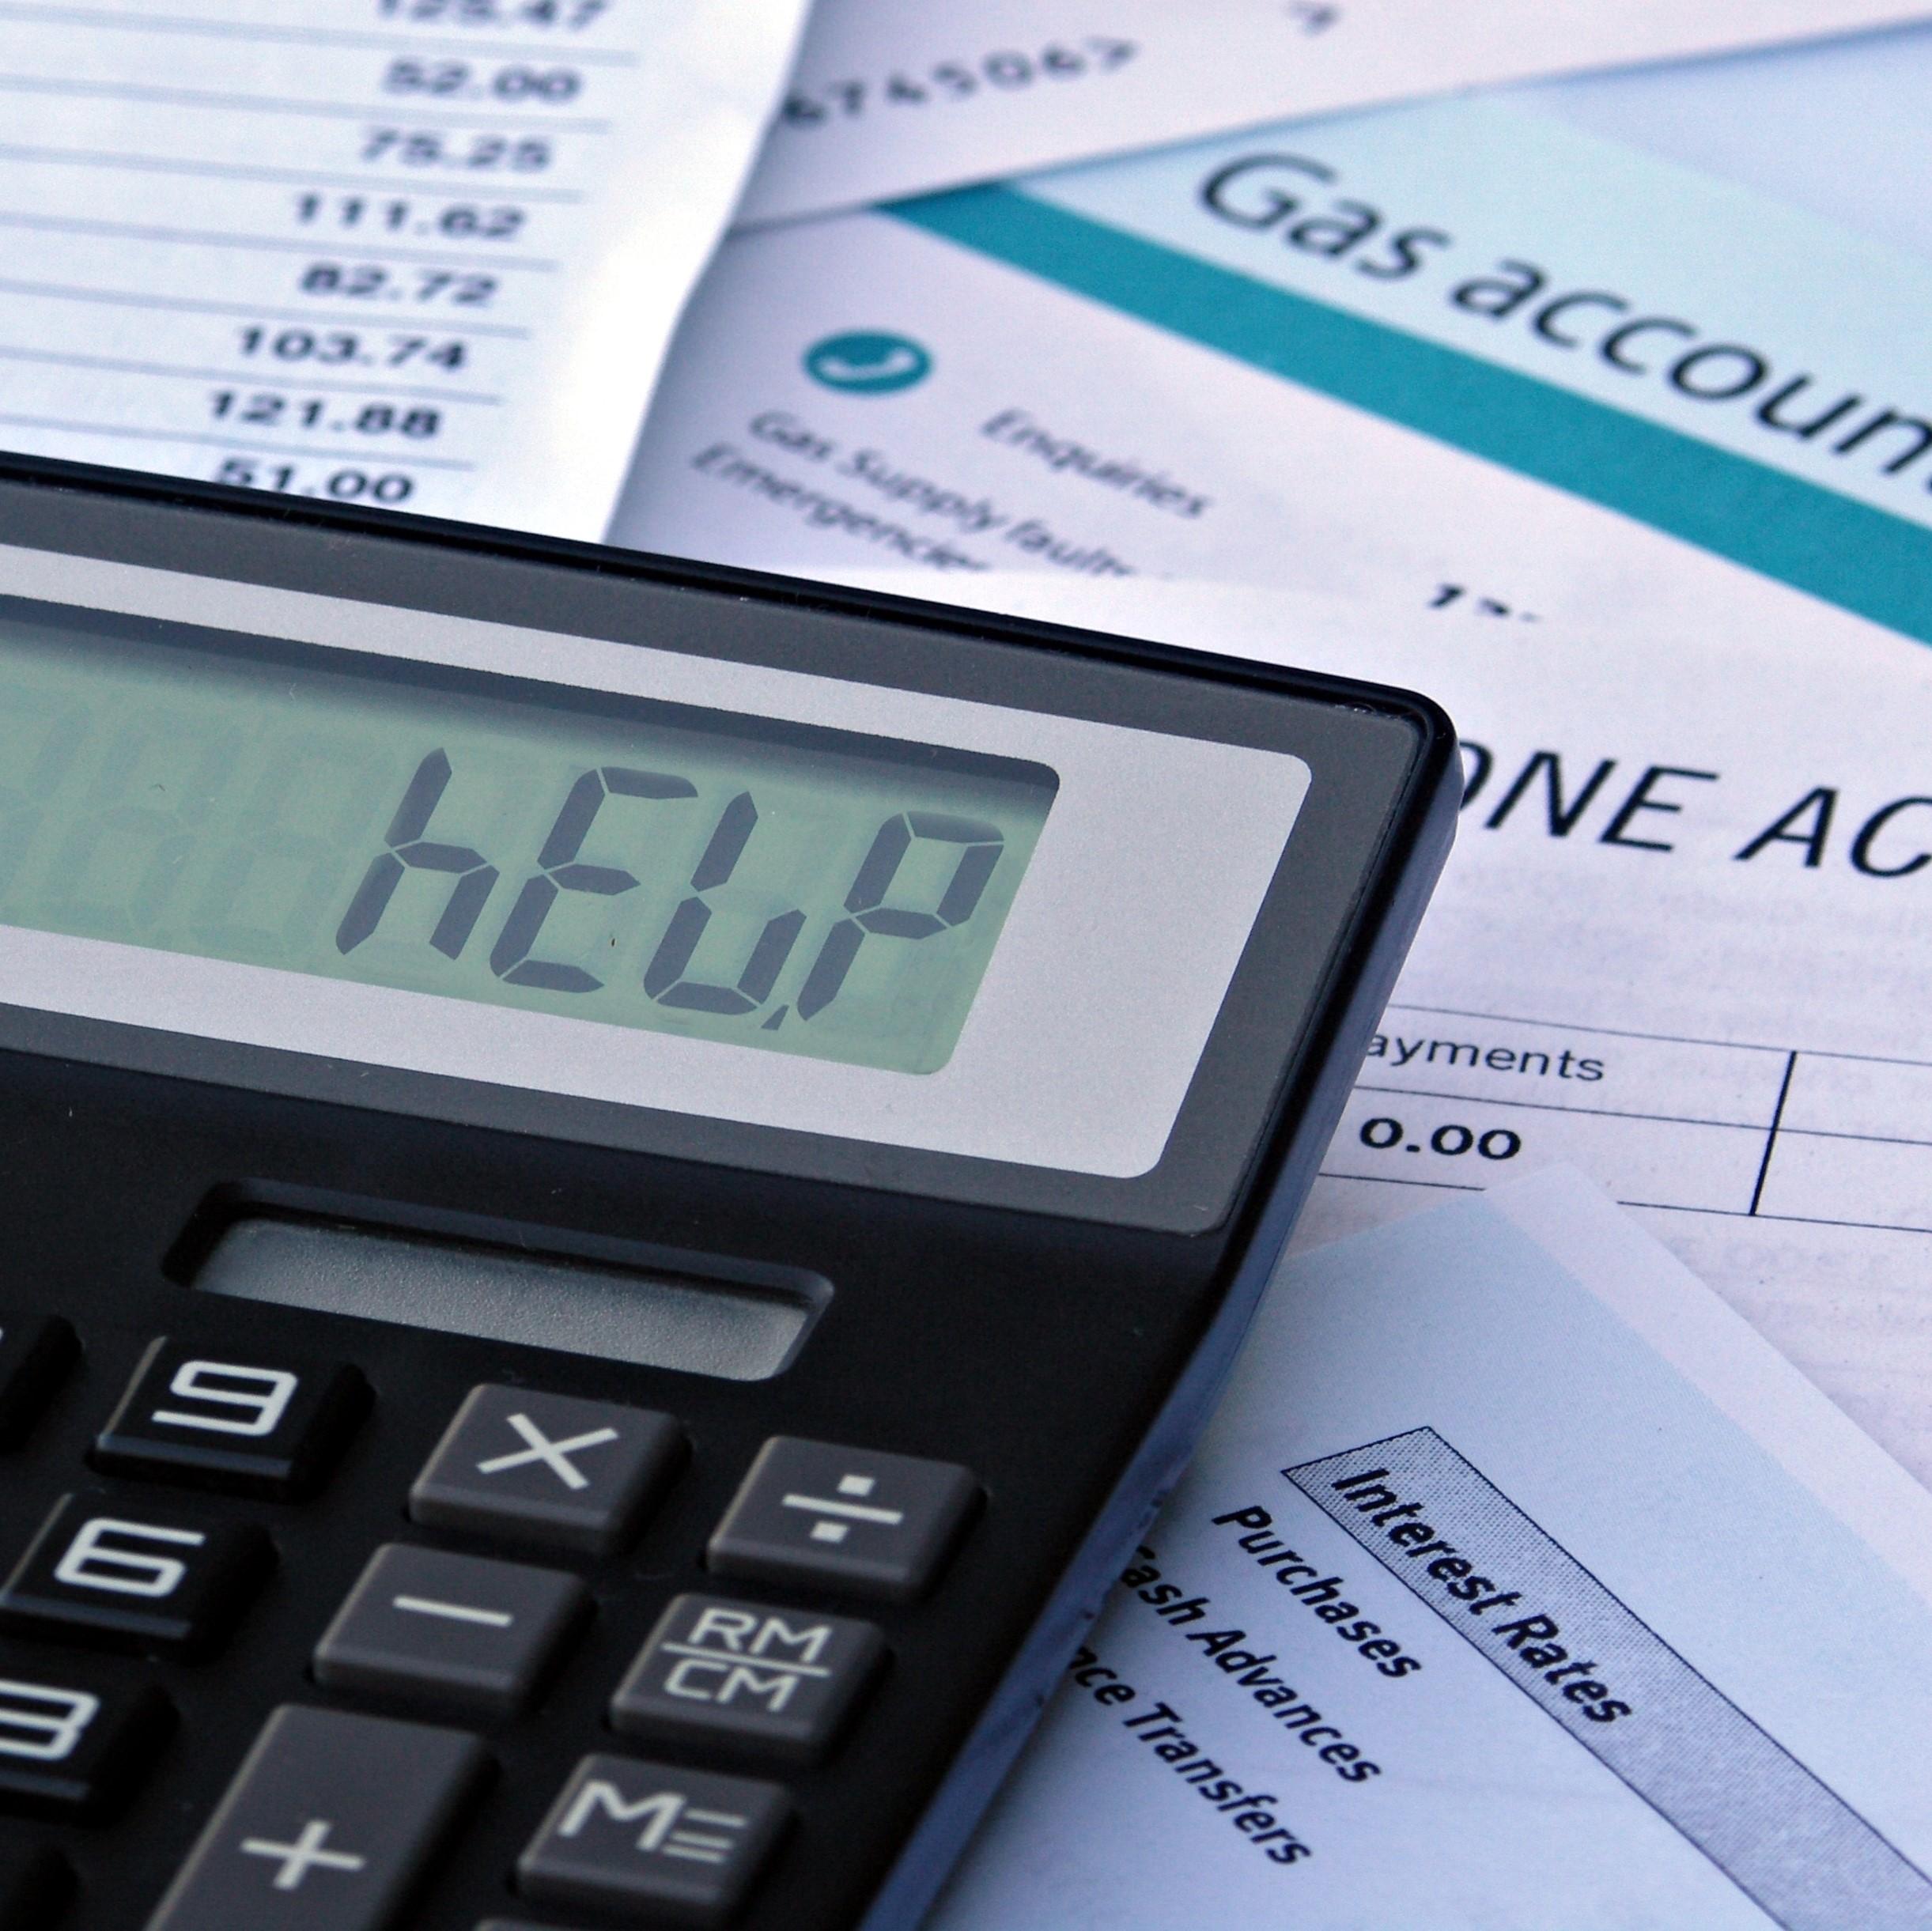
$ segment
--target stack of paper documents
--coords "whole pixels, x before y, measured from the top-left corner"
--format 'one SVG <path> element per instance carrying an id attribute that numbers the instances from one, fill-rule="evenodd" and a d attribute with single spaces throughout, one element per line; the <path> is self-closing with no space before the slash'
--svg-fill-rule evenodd
<path id="1" fill-rule="evenodd" d="M 1932 1775 L 1919 1684 L 1932 1664 L 1932 1500 L 1698 1282 L 1569 1170 L 1560 1170 L 1344 1241 L 1291 1264 L 1265 1309 L 1208 1442 L 1070 1668 L 1064 1693 L 935 1922 L 942 1930 L 1178 1931 L 1189 1926 L 1692 1931 L 1905 1931 L 1932 1924 Z"/>
<path id="2" fill-rule="evenodd" d="M 1923 1002 L 1932 703 L 1932 379 L 1917 318 L 1932 289 L 1932 228 L 1915 192 L 1932 33 L 1919 32 L 1261 127 L 1130 157 L 738 232 L 701 287 L 613 527 L 623 540 L 1384 678 L 1439 696 L 1465 735 L 1469 795 L 1458 848 L 1333 1146 L 1285 1277 L 1197 1470 L 1149 1538 L 937 1922 L 948 1931 L 1250 1925 L 1452 1927 L 1932 1926 L 1932 1789 L 1915 1772 L 1927 1707 L 1907 1685 L 1932 1604 L 1922 1551 L 1932 1470 L 1932 1028 Z M 781 122 L 750 206 L 775 214 L 854 199 L 865 98 L 846 118 Z M 818 132 L 822 168 L 783 203 L 769 172 Z"/>
<path id="3" fill-rule="evenodd" d="M 372 0 L 354 22 L 308 0 L 200 0 L 190 12 L 2 4 L 0 440 L 13 447 L 834 578 L 1420 686 L 1444 701 L 1465 733 L 1468 789 L 1458 848 L 1344 1117 L 1290 1260 L 1200 1460 L 1139 1553 L 936 1922 L 944 1931 L 1189 1931 L 1204 1925 L 1480 1931 L 1932 1928 L 1932 1014 L 1923 995 L 1932 863 L 1932 247 L 1931 23 L 1883 0 Z"/>
<path id="4" fill-rule="evenodd" d="M 590 537 L 602 530 L 681 305 L 729 214 L 805 12 L 797 0 L 369 0 L 352 9 L 319 0 L 200 0 L 178 7 L 0 5 L 0 444 L 44 455 L 167 471 L 289 494 Z"/>

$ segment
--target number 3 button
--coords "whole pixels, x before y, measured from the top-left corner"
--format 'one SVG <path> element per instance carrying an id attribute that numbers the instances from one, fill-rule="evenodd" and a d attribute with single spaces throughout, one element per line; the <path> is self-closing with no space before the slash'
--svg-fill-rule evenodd
<path id="1" fill-rule="evenodd" d="M 51 1680 L 40 1675 L 0 1677 L 0 1809 L 66 1820 L 98 1820 L 116 1809 L 153 1763 L 157 1750 L 174 1725 L 174 1712 L 164 1693 L 149 1683 L 103 1678 L 92 1670 L 81 1676 L 67 1664 Z M 0 1924 L 12 1925 L 4 1910 L 5 1885 L 0 1884 Z"/>
<path id="2" fill-rule="evenodd" d="M 369 1385 L 354 1367 L 330 1363 L 224 1360 L 164 1338 L 151 1344 L 107 1426 L 96 1439 L 91 1460 L 104 1472 L 278 1500 L 302 1500 L 319 1489 L 369 1404 Z"/>

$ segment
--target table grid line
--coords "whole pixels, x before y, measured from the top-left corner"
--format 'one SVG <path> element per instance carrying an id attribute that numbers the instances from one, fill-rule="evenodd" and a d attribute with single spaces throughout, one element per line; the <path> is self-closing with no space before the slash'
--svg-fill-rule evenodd
<path id="1" fill-rule="evenodd" d="M 1740 1061 L 1720 1056 L 1777 1054 L 1781 1062 L 1774 1098 L 1765 1079 L 1762 1113 L 1752 1119 L 1604 1105 L 1567 1088 L 1558 1098 L 1501 1090 L 1510 1068 L 1487 1066 L 1475 1044 L 1448 1062 L 1450 1079 L 1468 1080 L 1466 1088 L 1391 1083 L 1382 1060 L 1367 1063 L 1382 1078 L 1357 1082 L 1364 1154 L 1344 1140 L 1322 1168 L 1327 1177 L 1450 1191 L 1481 1191 L 1480 1185 L 1401 1171 L 1362 1172 L 1397 1141 L 1368 1133 L 1367 1115 L 1386 1107 L 1391 1119 L 1374 1123 L 1386 1136 L 1403 1103 L 1422 1101 L 1427 1125 L 1401 1128 L 1403 1151 L 1458 1156 L 1475 1142 L 1470 1125 L 1438 1123 L 1435 1109 L 1456 1107 L 1624 1123 L 1627 1131 L 1599 1128 L 1578 1143 L 1587 1162 L 1600 1166 L 1623 1206 L 1932 1237 L 1932 1062 L 1903 1055 L 1837 1052 L 1584 1025 L 1420 1004 L 1391 1004 L 1389 1013 L 1457 1018 L 1511 1035 L 1525 1029 L 1562 1035 L 1580 1052 L 1594 1041 L 1628 1042 L 1628 1050 L 1603 1054 L 1613 1075 L 1663 1097 L 1705 1086 L 1719 1106 L 1734 1082 L 1756 1085 Z M 1686 1048 L 1698 1056 L 1650 1067 L 1643 1048 Z M 1500 1155 L 1483 1143 L 1491 1158 L 1510 1158 L 1523 1147 L 1522 1136 L 1509 1132 Z M 1559 1128 L 1551 1121 L 1559 1149 L 1591 1128 Z M 1755 1159 L 1741 1143 L 1739 1133 L 1759 1136 Z M 1679 1194 L 1674 1200 L 1647 1198 L 1655 1190 Z M 1445 1132 L 1461 1137 L 1462 1143 L 1439 1143 Z M 1860 1165 L 1856 1147 L 1874 1150 Z"/>

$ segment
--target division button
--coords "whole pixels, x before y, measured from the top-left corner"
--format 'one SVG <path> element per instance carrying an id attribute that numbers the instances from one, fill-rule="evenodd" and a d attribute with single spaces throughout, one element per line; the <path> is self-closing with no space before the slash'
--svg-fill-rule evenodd
<path id="1" fill-rule="evenodd" d="M 949 1555 L 978 1497 L 978 1486 L 968 1470 L 954 1464 L 786 1438 L 773 1438 L 763 1447 L 707 1547 L 708 1565 L 716 1573 L 906 1602 L 924 1593 Z"/>
<path id="2" fill-rule="evenodd" d="M 590 1608 L 588 1593 L 576 1578 L 558 1571 L 406 1544 L 389 1544 L 377 1551 L 315 1650 L 313 1666 L 316 1679 L 330 1688 L 415 1695 L 493 1715 L 512 1716 L 527 1706 Z"/>
<path id="3" fill-rule="evenodd" d="M 789 1801 L 779 1786 L 608 1755 L 584 1758 L 516 1866 L 520 1888 L 533 1899 L 702 1925 L 718 1923 L 735 1912 L 773 1850 L 789 1816 Z"/>
<path id="4" fill-rule="evenodd" d="M 147 1927 L 148 1931 L 380 1931 L 396 1924 L 409 1899 L 481 1785 L 489 1759 L 477 1739 L 455 1731 L 311 1708 L 285 1706 L 274 1712 Z"/>
<path id="5" fill-rule="evenodd" d="M 698 1594 L 684 1594 L 669 1604 L 613 1699 L 609 1715 L 613 1726 L 622 1733 L 695 1743 L 731 1745 L 802 1760 L 822 1755 L 849 1718 L 883 1657 L 884 1642 L 876 1627 L 867 1622 Z"/>
<path id="6" fill-rule="evenodd" d="M 125 1509 L 116 1498 L 72 1495 L 62 1498 L 0 1590 L 0 1628 L 27 1636 L 162 1655 L 204 1658 L 223 1642 L 274 1566 L 274 1549 L 266 1533 L 256 1525 L 225 1522 L 181 1511 Z"/>
<path id="7" fill-rule="evenodd" d="M 59 1384 L 70 1371 L 80 1351 L 73 1328 L 67 1322 L 55 1317 L 0 1314 L 0 1449 L 15 1447 L 27 1434 Z"/>
<path id="8" fill-rule="evenodd" d="M 0 1810 L 74 1821 L 99 1821 L 117 1809 L 152 1765 L 157 1750 L 175 1725 L 173 1709 L 161 1690 L 148 1683 L 119 1683 L 103 1679 L 98 1669 L 64 1664 L 47 1672 L 0 1668 Z M 13 1922 L 0 1910 L 0 1926 Z"/>
<path id="9" fill-rule="evenodd" d="M 72 1890 L 71 1875 L 63 1860 L 48 1848 L 37 1847 L 0 1847 L 0 1924 L 10 1931 L 42 1931 L 52 1925 Z"/>
<path id="10" fill-rule="evenodd" d="M 370 1404 L 369 1385 L 354 1367 L 332 1362 L 221 1359 L 198 1346 L 164 1339 L 152 1343 L 93 1450 L 91 1461 L 104 1472 L 278 1500 L 304 1499 L 319 1489 Z"/>
<path id="11" fill-rule="evenodd" d="M 487 1384 L 471 1390 L 410 1493 L 409 1513 L 418 1523 L 605 1555 L 630 1541 L 684 1453 L 683 1434 L 669 1415 L 632 1408 Z"/>

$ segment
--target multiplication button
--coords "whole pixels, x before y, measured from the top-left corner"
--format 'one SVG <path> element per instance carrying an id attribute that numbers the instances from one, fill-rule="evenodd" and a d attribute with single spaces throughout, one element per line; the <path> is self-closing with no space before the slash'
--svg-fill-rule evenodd
<path id="1" fill-rule="evenodd" d="M 978 1487 L 970 1471 L 955 1464 L 787 1438 L 773 1438 L 764 1445 L 707 1548 L 708 1565 L 716 1573 L 906 1602 L 925 1592 L 948 1557 L 978 1498 Z"/>
<path id="2" fill-rule="evenodd" d="M 488 1761 L 476 1739 L 453 1731 L 320 1710 L 284 1706 L 270 1719 L 146 1931 L 380 1931 L 391 1925 L 479 1786 Z"/>
<path id="3" fill-rule="evenodd" d="M 516 1865 L 520 1888 L 533 1899 L 698 1924 L 718 1923 L 733 1914 L 772 1854 L 790 1816 L 786 1794 L 775 1785 L 607 1755 L 593 1755 L 582 1761 Z"/>
<path id="4" fill-rule="evenodd" d="M 614 1728 L 626 1733 L 729 1746 L 790 1758 L 808 1759 L 823 1754 L 849 1718 L 883 1658 L 880 1631 L 869 1622 L 688 1593 L 669 1604 L 613 1699 L 609 1714 Z"/>
<path id="5" fill-rule="evenodd" d="M 653 1411 L 498 1385 L 473 1389 L 410 1492 L 409 1513 L 417 1523 L 607 1555 L 629 1542 L 685 1452 L 682 1433 L 671 1417 Z"/>

